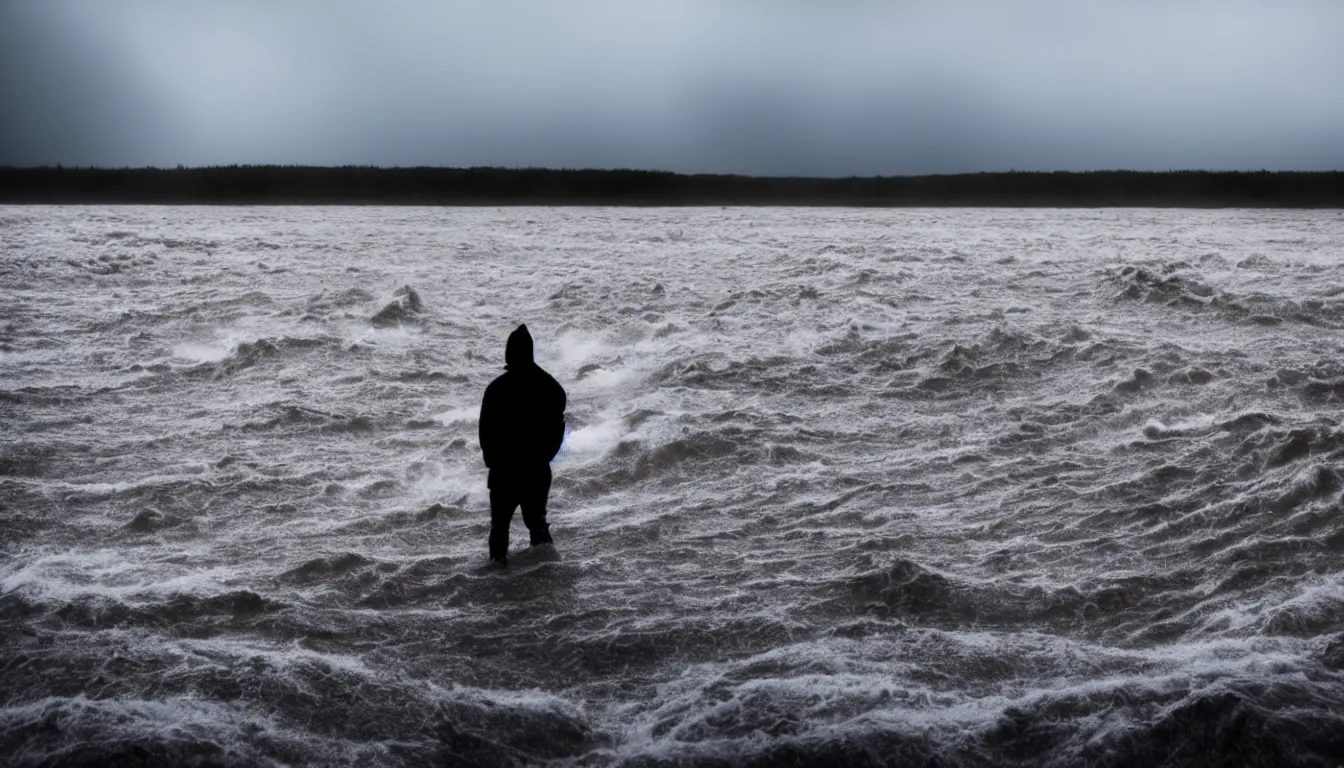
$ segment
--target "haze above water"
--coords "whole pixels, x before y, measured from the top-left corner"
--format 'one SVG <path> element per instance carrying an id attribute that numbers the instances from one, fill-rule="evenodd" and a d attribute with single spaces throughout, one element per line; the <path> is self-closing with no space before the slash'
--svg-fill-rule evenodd
<path id="1" fill-rule="evenodd" d="M 1344 431 L 1338 421 L 1344 393 L 1344 215 L 1336 211 L 1 207 L 0 220 L 0 752 L 15 762 L 426 763 L 660 764 L 680 761 L 990 764 L 1335 764 L 1344 751 Z M 508 571 L 485 568 L 488 513 L 475 421 L 482 389 L 501 369 L 505 336 L 520 321 L 530 325 L 541 362 L 569 390 L 569 436 L 555 469 L 550 516 L 560 558 L 529 557 L 519 519 Z"/>

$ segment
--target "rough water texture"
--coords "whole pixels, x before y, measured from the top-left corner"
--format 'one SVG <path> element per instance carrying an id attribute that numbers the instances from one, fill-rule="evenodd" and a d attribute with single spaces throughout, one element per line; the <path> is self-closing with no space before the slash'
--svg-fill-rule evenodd
<path id="1" fill-rule="evenodd" d="M 1332 211 L 262 208 L 0 207 L 0 754 L 8 764 L 423 764 L 694 765 L 745 764 L 1337 765 L 1344 752 L 1344 286 L 1344 214 Z M 556 465 L 550 513 L 559 557 L 531 557 L 517 518 L 509 570 L 486 566 L 487 496 L 475 432 L 481 391 L 501 367 L 506 334 L 524 320 L 536 338 L 538 358 L 569 390 L 569 436 Z"/>

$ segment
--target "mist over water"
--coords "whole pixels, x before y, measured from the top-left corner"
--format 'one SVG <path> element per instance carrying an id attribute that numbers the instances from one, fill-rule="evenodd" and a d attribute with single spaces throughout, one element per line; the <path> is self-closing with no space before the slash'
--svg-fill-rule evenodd
<path id="1" fill-rule="evenodd" d="M 1335 211 L 9 207 L 0 208 L 0 748 L 13 764 L 143 762 L 629 765 L 808 762 L 844 764 L 1336 764 L 1344 751 L 1344 335 L 1344 215 Z M 475 426 L 483 387 L 502 370 L 505 336 L 521 321 L 535 336 L 537 358 L 569 391 L 568 438 L 554 467 L 550 518 L 559 558 L 531 557 L 518 519 L 507 571 L 486 567 L 489 509 Z"/>

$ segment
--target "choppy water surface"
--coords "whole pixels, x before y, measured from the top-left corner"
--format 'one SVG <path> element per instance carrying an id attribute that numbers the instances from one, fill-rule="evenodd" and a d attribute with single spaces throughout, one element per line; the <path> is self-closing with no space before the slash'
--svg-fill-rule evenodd
<path id="1" fill-rule="evenodd" d="M 1344 335 L 1344 215 L 1338 212 L 719 209 L 149 208 L 0 208 L 0 641 L 0 752 L 8 762 L 401 763 L 652 765 L 665 763 L 1226 764 L 1334 765 L 1344 752 Z M 556 466 L 550 513 L 560 559 L 528 558 L 519 518 L 508 571 L 486 568 L 487 498 L 474 421 L 485 384 L 501 370 L 504 338 L 518 321 L 532 328 L 540 361 L 570 392 L 570 435 Z M 424 307 L 372 320 L 407 285 Z"/>

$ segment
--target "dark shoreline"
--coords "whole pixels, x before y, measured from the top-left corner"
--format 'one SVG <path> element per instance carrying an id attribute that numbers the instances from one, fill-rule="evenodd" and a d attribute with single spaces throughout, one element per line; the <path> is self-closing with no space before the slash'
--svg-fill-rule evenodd
<path id="1" fill-rule="evenodd" d="M 0 204 L 460 205 L 465 206 L 541 205 L 689 206 L 1014 207 L 1344 208 L 1344 172 L 1231 172 L 1185 171 L 1004 172 L 946 175 L 828 178 L 685 174 L 658 171 L 346 166 L 221 166 L 167 169 L 55 168 L 0 167 Z"/>

